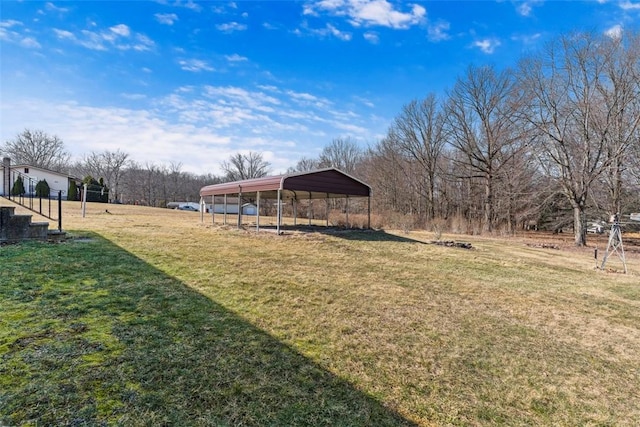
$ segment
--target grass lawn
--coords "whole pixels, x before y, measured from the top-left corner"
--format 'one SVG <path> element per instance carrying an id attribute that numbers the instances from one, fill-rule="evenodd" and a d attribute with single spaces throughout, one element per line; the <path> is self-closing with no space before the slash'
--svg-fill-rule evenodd
<path id="1" fill-rule="evenodd" d="M 427 244 L 433 234 L 371 232 L 260 234 L 200 222 L 198 213 L 126 206 L 90 204 L 86 218 L 81 218 L 79 203 L 65 203 L 64 227 L 73 238 L 62 244 L 30 243 L 0 247 L 0 425 L 274 425 L 378 426 L 389 425 L 640 425 L 640 256 L 630 248 L 627 254 L 628 274 L 620 274 L 614 257 L 609 272 L 594 271 L 593 248 L 556 250 L 531 247 L 538 237 L 499 239 L 462 236 L 444 236 L 473 243 L 473 251 Z"/>

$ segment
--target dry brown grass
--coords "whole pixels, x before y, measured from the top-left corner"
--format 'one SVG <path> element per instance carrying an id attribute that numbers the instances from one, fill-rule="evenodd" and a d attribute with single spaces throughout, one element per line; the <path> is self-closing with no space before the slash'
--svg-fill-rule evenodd
<path id="1" fill-rule="evenodd" d="M 474 250 L 462 250 L 425 244 L 434 238 L 433 232 L 288 232 L 281 236 L 244 230 L 210 224 L 210 216 L 202 224 L 198 213 L 119 205 L 89 204 L 86 218 L 81 217 L 79 203 L 65 203 L 64 228 L 77 236 L 88 230 L 101 235 L 240 316 L 419 425 L 640 425 L 640 356 L 640 256 L 633 249 L 627 252 L 628 275 L 623 274 L 613 258 L 607 271 L 594 270 L 593 248 L 575 249 L 561 237 L 531 234 L 501 239 L 442 234 L 442 238 L 472 242 Z M 536 248 L 531 243 L 558 242 L 560 250 Z"/>

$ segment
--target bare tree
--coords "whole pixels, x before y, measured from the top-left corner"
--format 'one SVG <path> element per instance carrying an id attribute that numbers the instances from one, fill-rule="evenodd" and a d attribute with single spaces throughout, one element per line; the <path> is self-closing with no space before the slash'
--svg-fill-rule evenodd
<path id="1" fill-rule="evenodd" d="M 348 138 L 344 139 L 340 138 L 336 138 L 328 145 L 323 148 L 318 160 L 318 166 L 322 168 L 330 167 L 334 167 L 352 175 L 356 173 L 356 168 L 362 156 L 363 152 L 356 142 Z"/>
<path id="2" fill-rule="evenodd" d="M 410 184 L 406 178 L 407 174 L 405 170 L 407 166 L 406 158 L 400 154 L 392 135 L 389 135 L 367 151 L 362 163 L 363 178 L 374 188 L 373 195 L 374 206 L 384 212 L 388 210 L 405 214 L 412 212 L 409 203 L 411 190 Z"/>
<path id="3" fill-rule="evenodd" d="M 291 167 L 288 169 L 288 173 L 305 172 L 312 171 L 319 168 L 319 161 L 311 158 L 303 157 L 297 162 L 295 167 Z"/>
<path id="4" fill-rule="evenodd" d="M 495 184 L 501 172 L 509 166 L 509 162 L 518 151 L 515 147 L 524 144 L 523 137 L 515 122 L 515 112 L 511 97 L 514 92 L 514 79 L 511 71 L 498 72 L 491 66 L 476 67 L 471 65 L 464 76 L 458 79 L 454 87 L 450 92 L 446 110 L 449 141 L 462 155 L 460 159 L 464 162 L 470 173 L 467 179 L 481 179 L 484 187 L 483 214 L 483 231 L 493 232 L 495 218 Z"/>
<path id="5" fill-rule="evenodd" d="M 181 198 L 184 193 L 184 190 L 186 182 L 183 175 L 181 162 L 171 162 L 168 168 L 169 194 L 170 201 L 174 202 L 181 201 L 177 199 Z"/>
<path id="6" fill-rule="evenodd" d="M 607 160 L 609 164 L 604 173 L 604 180 L 607 191 L 607 210 L 609 214 L 622 213 L 623 181 L 624 170 L 630 165 L 628 157 L 632 156 L 632 145 L 637 142 L 638 131 L 640 127 L 640 36 L 623 34 L 621 36 L 604 38 L 599 47 L 600 55 L 605 58 L 603 76 L 595 81 L 596 89 L 600 99 L 598 111 L 594 121 L 595 131 L 607 141 Z"/>
<path id="7" fill-rule="evenodd" d="M 118 149 L 114 152 L 107 150 L 101 153 L 93 152 L 83 158 L 84 167 L 89 174 L 96 177 L 103 177 L 107 184 L 110 189 L 110 195 L 111 201 L 119 201 L 120 197 L 119 189 L 124 169 L 127 165 L 129 155 Z"/>
<path id="8" fill-rule="evenodd" d="M 435 206 L 436 176 L 439 162 L 445 142 L 443 125 L 444 121 L 434 94 L 431 94 L 421 101 L 415 100 L 404 106 L 401 113 L 395 120 L 389 132 L 392 136 L 390 140 L 395 141 L 401 153 L 418 164 L 419 170 L 419 175 L 423 177 L 420 188 L 425 187 L 427 207 L 427 217 L 432 220 L 435 216 Z"/>
<path id="9" fill-rule="evenodd" d="M 121 194 L 123 203 L 132 203 L 160 207 L 166 207 L 169 201 L 198 201 L 201 187 L 214 183 L 219 183 L 223 181 L 220 177 L 209 175 L 198 176 L 181 170 L 182 164 L 178 162 L 172 162 L 168 165 L 149 163 L 143 165 L 128 161 L 127 167 L 123 170 L 121 184 L 123 190 Z"/>
<path id="10" fill-rule="evenodd" d="M 57 171 L 63 171 L 70 166 L 70 155 L 66 150 L 63 141 L 54 135 L 49 135 L 41 130 L 33 130 L 25 129 L 22 133 L 18 134 L 14 140 L 6 141 L 2 149 L 3 154 L 11 158 L 14 164 L 27 164 L 36 167 Z"/>
<path id="11" fill-rule="evenodd" d="M 549 44 L 544 52 L 522 61 L 520 69 L 521 86 L 527 102 L 521 110 L 521 119 L 533 128 L 536 133 L 536 149 L 546 174 L 558 183 L 572 208 L 575 244 L 580 247 L 586 244 L 585 215 L 590 190 L 602 174 L 613 169 L 613 192 L 618 185 L 619 161 L 631 143 L 637 141 L 638 116 L 629 116 L 624 112 L 632 103 L 637 94 L 628 94 L 620 85 L 619 79 L 625 80 L 624 73 L 612 59 L 616 57 L 609 49 L 617 44 L 610 44 L 600 36 L 584 33 L 563 36 Z"/>
<path id="12" fill-rule="evenodd" d="M 638 132 L 636 138 L 635 144 L 633 144 L 629 154 L 629 161 L 628 159 L 629 167 L 626 172 L 630 178 L 630 180 L 636 188 L 640 188 L 640 132 Z"/>
<path id="13" fill-rule="evenodd" d="M 262 153 L 250 152 L 247 154 L 237 153 L 231 156 L 228 161 L 224 161 L 221 165 L 228 181 L 236 181 L 264 177 L 269 173 L 270 163 L 264 160 Z"/>

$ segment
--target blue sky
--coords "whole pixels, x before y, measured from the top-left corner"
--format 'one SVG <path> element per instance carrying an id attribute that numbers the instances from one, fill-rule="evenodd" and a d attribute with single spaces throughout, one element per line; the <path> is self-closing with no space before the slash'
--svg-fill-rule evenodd
<path id="1" fill-rule="evenodd" d="M 351 138 L 365 147 L 380 140 L 404 104 L 433 92 L 442 97 L 468 65 L 492 64 L 499 68 L 513 66 L 522 55 L 541 48 L 547 40 L 569 31 L 590 31 L 613 34 L 623 31 L 638 31 L 640 24 L 640 1 L 418 1 L 366 0 L 198 2 L 194 1 L 65 1 L 49 2 L 0 0 L 0 142 L 12 139 L 25 128 L 40 129 L 60 137 L 76 160 L 89 152 L 120 149 L 140 163 L 166 164 L 180 161 L 187 172 L 220 174 L 220 163 L 236 152 L 259 151 L 272 164 L 272 173 L 282 172 L 302 157 L 314 157 L 335 138 Z"/>

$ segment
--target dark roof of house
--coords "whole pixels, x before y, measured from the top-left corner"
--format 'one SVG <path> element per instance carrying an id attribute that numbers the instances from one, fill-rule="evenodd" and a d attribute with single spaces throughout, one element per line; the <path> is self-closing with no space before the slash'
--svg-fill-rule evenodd
<path id="1" fill-rule="evenodd" d="M 201 188 L 200 193 L 201 197 L 212 196 L 232 195 L 236 196 L 240 194 L 245 195 L 260 192 L 261 198 L 270 199 L 276 199 L 279 190 L 283 199 L 310 199 L 343 197 L 348 196 L 367 197 L 371 195 L 371 187 L 363 182 L 335 168 L 328 168 L 313 171 L 294 173 L 211 185 Z"/>

